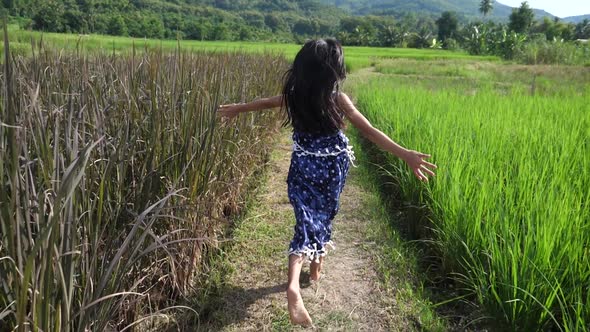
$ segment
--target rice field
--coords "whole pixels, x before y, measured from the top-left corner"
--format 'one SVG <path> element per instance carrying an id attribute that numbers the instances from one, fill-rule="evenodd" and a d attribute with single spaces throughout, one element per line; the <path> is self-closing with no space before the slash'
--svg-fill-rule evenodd
<path id="1" fill-rule="evenodd" d="M 14 53 L 29 55 L 35 47 L 31 45 L 31 41 L 42 42 L 54 48 L 69 50 L 83 50 L 87 52 L 100 52 L 117 54 L 128 53 L 133 49 L 140 51 L 146 50 L 155 51 L 173 52 L 178 48 L 188 52 L 199 52 L 203 51 L 224 53 L 229 52 L 252 53 L 270 53 L 283 55 L 292 60 L 301 47 L 296 44 L 289 44 L 254 42 L 200 41 L 181 40 L 183 41 L 167 40 L 135 39 L 126 37 L 99 35 L 87 35 L 48 33 L 43 33 L 32 31 L 21 30 L 16 26 L 11 26 L 9 33 L 10 40 L 13 44 L 12 48 Z M 347 68 L 349 72 L 370 66 L 383 59 L 389 59 L 402 58 L 420 60 L 434 60 L 438 59 L 461 60 L 471 59 L 472 60 L 499 61 L 499 57 L 491 56 L 475 57 L 463 52 L 451 52 L 438 49 L 425 49 L 421 50 L 413 49 L 362 47 L 345 47 L 346 61 Z"/>
<path id="2" fill-rule="evenodd" d="M 267 112 L 240 117 L 232 126 L 217 122 L 214 111 L 219 103 L 245 101 L 280 92 L 280 77 L 300 46 L 280 44 L 136 40 L 118 37 L 45 34 L 11 29 L 7 34 L 11 47 L 3 47 L 0 106 L 0 330 L 86 331 L 155 328 L 175 310 L 200 310 L 178 306 L 179 300 L 197 289 L 203 293 L 207 286 L 208 262 L 241 205 L 268 152 L 267 138 L 281 125 L 280 113 Z M 373 67 L 377 77 L 355 85 L 359 108 L 375 125 L 406 146 L 432 154 L 439 167 L 437 178 L 426 185 L 419 184 L 398 161 L 388 156 L 384 165 L 406 202 L 422 216 L 412 226 L 418 236 L 432 243 L 445 271 L 454 277 L 463 298 L 481 305 L 502 328 L 526 331 L 541 330 L 590 331 L 590 225 L 590 67 L 524 66 L 500 63 L 497 58 L 485 58 L 444 51 L 349 47 L 345 49 L 348 70 Z"/>
<path id="3" fill-rule="evenodd" d="M 177 310 L 199 310 L 198 304 L 191 308 L 178 306 L 184 296 L 206 291 L 207 260 L 216 254 L 220 239 L 230 226 L 229 216 L 237 214 L 268 152 L 267 138 L 280 126 L 281 119 L 277 112 L 263 112 L 242 117 L 231 125 L 220 124 L 216 117 L 217 104 L 249 100 L 278 93 L 281 74 L 288 67 L 285 57 L 275 55 L 232 53 L 143 52 L 115 55 L 98 52 L 77 53 L 42 46 L 26 57 L 11 55 L 7 46 L 0 81 L 0 229 L 0 331 L 119 331 L 142 327 L 155 327 Z"/>
<path id="4" fill-rule="evenodd" d="M 409 59 L 376 65 L 380 76 L 357 88 L 358 106 L 376 126 L 407 147 L 432 154 L 434 162 L 439 166 L 437 177 L 426 185 L 420 184 L 399 160 L 386 155 L 384 165 L 408 206 L 419 216 L 413 222 L 414 235 L 433 245 L 434 251 L 441 259 L 441 268 L 455 280 L 461 297 L 484 307 L 491 321 L 498 322 L 498 329 L 525 331 L 549 330 L 556 331 L 590 331 L 590 200 L 590 69 L 581 67 L 531 67 L 473 62 L 416 63 Z"/>

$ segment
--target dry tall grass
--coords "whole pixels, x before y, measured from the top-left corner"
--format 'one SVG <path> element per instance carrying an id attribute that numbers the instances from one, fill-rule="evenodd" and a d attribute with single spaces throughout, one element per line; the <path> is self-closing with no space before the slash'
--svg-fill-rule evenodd
<path id="1" fill-rule="evenodd" d="M 286 68 L 285 59 L 270 55 L 222 54 L 148 53 L 114 56 L 103 54 L 67 54 L 35 45 L 33 57 L 10 57 L 7 46 L 1 79 L 0 147 L 0 330 L 85 331 L 121 330 L 174 304 L 176 299 L 190 292 L 207 255 L 218 245 L 219 236 L 228 226 L 228 216 L 237 211 L 249 176 L 260 168 L 266 152 L 265 138 L 281 124 L 278 111 L 245 116 L 228 126 L 220 126 L 215 116 L 216 105 L 227 101 L 246 100 L 278 92 L 281 72 Z"/>

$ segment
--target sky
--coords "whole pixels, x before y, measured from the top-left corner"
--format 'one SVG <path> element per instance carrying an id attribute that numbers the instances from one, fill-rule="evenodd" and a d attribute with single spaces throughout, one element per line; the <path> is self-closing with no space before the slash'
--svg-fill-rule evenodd
<path id="1" fill-rule="evenodd" d="M 581 15 L 590 14 L 590 0 L 562 0 L 558 1 L 552 0 L 528 0 L 529 6 L 538 9 L 542 9 L 550 13 L 559 17 L 564 17 Z M 513 7 L 519 7 L 524 0 L 497 0 L 497 2 Z"/>

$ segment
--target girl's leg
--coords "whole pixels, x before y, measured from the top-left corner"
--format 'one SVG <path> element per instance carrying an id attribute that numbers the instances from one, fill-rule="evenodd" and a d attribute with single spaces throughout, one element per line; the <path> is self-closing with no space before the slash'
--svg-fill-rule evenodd
<path id="1" fill-rule="evenodd" d="M 319 259 L 319 263 L 318 263 L 314 260 L 311 262 L 310 267 L 310 280 L 314 281 L 318 281 L 320 278 L 320 273 L 323 265 L 324 257 L 325 256 L 320 256 Z"/>
<path id="2" fill-rule="evenodd" d="M 308 326 L 312 324 L 312 320 L 304 306 L 304 304 L 300 292 L 299 278 L 303 263 L 304 258 L 296 255 L 290 255 L 289 258 L 288 285 L 287 294 L 288 302 L 288 306 L 291 322 L 294 324 Z"/>

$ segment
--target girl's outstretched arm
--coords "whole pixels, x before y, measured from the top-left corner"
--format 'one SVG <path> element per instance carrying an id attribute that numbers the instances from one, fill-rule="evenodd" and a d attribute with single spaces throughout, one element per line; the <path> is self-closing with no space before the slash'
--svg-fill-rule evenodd
<path id="1" fill-rule="evenodd" d="M 236 116 L 240 113 L 254 111 L 258 111 L 272 108 L 281 107 L 283 102 L 283 96 L 281 95 L 267 98 L 262 98 L 248 103 L 220 105 L 218 109 L 218 114 L 222 117 L 230 119 Z"/>
<path id="2" fill-rule="evenodd" d="M 381 131 L 373 127 L 371 123 L 358 111 L 348 96 L 344 93 L 340 93 L 339 98 L 339 104 L 342 108 L 346 116 L 350 121 L 361 133 L 366 138 L 381 148 L 391 153 L 405 161 L 419 180 L 424 181 L 428 181 L 428 177 L 424 173 L 433 176 L 436 174 L 431 170 L 437 168 L 437 166 L 423 159 L 431 157 L 429 155 L 416 151 L 406 149 L 392 140 Z"/>

